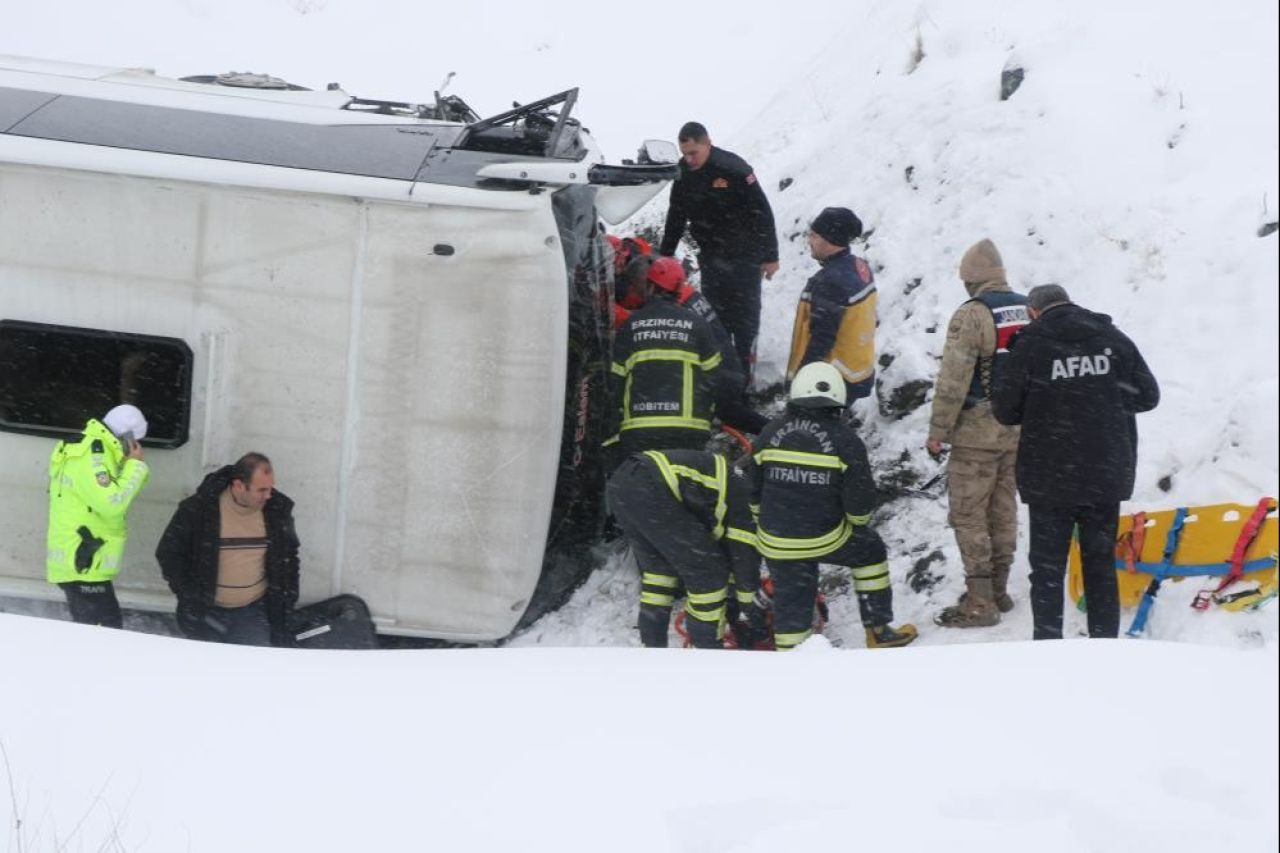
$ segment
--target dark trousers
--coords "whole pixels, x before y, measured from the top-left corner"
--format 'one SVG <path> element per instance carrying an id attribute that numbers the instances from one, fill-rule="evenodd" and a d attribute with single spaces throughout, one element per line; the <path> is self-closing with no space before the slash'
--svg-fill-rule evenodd
<path id="1" fill-rule="evenodd" d="M 701 290 L 713 307 L 731 338 L 742 365 L 746 387 L 750 387 L 755 358 L 754 351 L 760 325 L 762 273 L 760 263 L 709 257 L 704 254 L 699 256 L 701 276 Z"/>
<path id="2" fill-rule="evenodd" d="M 815 560 L 784 560 L 770 559 L 766 561 L 774 586 L 774 627 L 779 649 L 800 643 L 811 630 L 814 622 L 814 608 L 818 589 L 819 563 L 844 566 L 854 571 L 854 587 L 863 624 L 868 628 L 889 624 L 893 619 L 891 587 L 866 592 L 859 590 L 859 574 L 887 563 L 887 553 L 883 542 L 874 530 L 861 525 L 840 549 Z"/>
<path id="3" fill-rule="evenodd" d="M 188 606 L 180 602 L 176 614 L 178 625 L 183 634 L 188 638 L 220 643 L 265 646 L 271 645 L 271 629 L 264 598 L 253 603 L 239 608 L 226 608 L 217 606 L 199 607 Z"/>
<path id="4" fill-rule="evenodd" d="M 1081 555 L 1089 637 L 1118 637 L 1120 616 L 1119 598 L 1114 556 L 1119 514 L 1119 504 L 1098 506 L 1058 507 L 1035 505 L 1029 506 L 1030 526 L 1031 601 L 1034 627 L 1033 640 L 1062 638 L 1064 582 L 1073 530 L 1077 530 Z"/>
<path id="5" fill-rule="evenodd" d="M 70 582 L 58 584 L 65 593 L 72 621 L 82 624 L 97 625 L 113 628 L 122 628 L 122 613 L 112 584 L 109 580 L 91 583 L 79 582 Z"/>
<path id="6" fill-rule="evenodd" d="M 622 463 L 608 483 L 609 506 L 631 547 L 642 575 L 642 598 L 639 621 L 642 643 L 648 647 L 665 647 L 672 604 L 683 592 L 695 596 L 726 591 L 730 569 L 727 555 L 702 522 L 677 501 L 650 460 L 644 457 L 630 457 Z M 719 621 L 705 621 L 690 614 L 685 623 L 692 645 L 701 648 L 720 648 Z"/>

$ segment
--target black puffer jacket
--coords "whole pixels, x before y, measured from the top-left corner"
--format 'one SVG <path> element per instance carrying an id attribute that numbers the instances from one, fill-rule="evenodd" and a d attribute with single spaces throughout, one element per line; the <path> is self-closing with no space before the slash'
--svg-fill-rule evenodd
<path id="1" fill-rule="evenodd" d="M 1131 497 L 1134 483 L 1137 451 L 1136 413 L 1152 410 L 1159 402 L 1158 384 L 1133 342 L 1113 325 L 1110 317 L 1069 304 L 1050 307 L 1015 338 L 1006 368 L 993 394 L 993 414 L 1002 424 L 1022 426 L 1018 450 L 1017 483 L 1023 502 L 1061 507 L 1114 504 Z"/>
<path id="2" fill-rule="evenodd" d="M 181 501 L 159 542 L 155 553 L 164 577 L 178 601 L 180 615 L 197 619 L 200 612 L 214 603 L 217 587 L 220 528 L 219 496 L 230 485 L 232 466 L 226 466 L 205 477 L 195 494 Z M 263 509 L 268 544 L 265 558 L 267 581 L 266 603 L 273 645 L 288 645 L 288 616 L 298 598 L 299 582 L 299 543 L 292 514 L 293 501 L 276 490 Z"/>

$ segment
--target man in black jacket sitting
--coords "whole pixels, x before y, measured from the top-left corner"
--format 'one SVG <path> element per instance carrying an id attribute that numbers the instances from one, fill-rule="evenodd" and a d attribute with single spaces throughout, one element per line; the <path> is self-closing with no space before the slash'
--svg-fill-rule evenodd
<path id="1" fill-rule="evenodd" d="M 1019 493 L 1030 514 L 1031 597 L 1035 639 L 1062 638 L 1064 576 L 1073 529 L 1078 528 L 1090 637 L 1117 637 L 1119 628 L 1119 605 L 1114 556 L 1120 502 L 1132 496 L 1136 468 L 1137 436 L 1135 413 L 1153 410 L 1159 401 L 1159 386 L 1134 343 L 1113 325 L 1110 317 L 1076 306 L 1058 284 L 1033 287 L 1026 300 L 1032 323 L 1015 337 L 1007 366 L 993 394 L 994 417 L 1005 425 L 1021 425 L 1016 472 Z"/>
<path id="2" fill-rule="evenodd" d="M 251 451 L 236 462 L 207 475 L 195 493 L 180 503 L 157 546 L 156 555 L 165 579 L 178 600 L 176 616 L 180 630 L 189 638 L 250 645 L 290 645 L 287 621 L 299 594 L 299 543 L 292 514 L 293 501 L 274 489 L 274 472 L 268 457 Z"/>

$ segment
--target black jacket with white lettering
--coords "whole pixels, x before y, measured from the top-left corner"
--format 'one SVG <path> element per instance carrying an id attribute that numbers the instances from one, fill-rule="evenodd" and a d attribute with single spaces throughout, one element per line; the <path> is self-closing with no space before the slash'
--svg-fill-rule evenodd
<path id="1" fill-rule="evenodd" d="M 1017 479 L 1023 502 L 1060 507 L 1115 504 L 1132 496 L 1138 447 L 1135 413 L 1152 410 L 1159 402 L 1159 386 L 1135 345 L 1111 323 L 1111 318 L 1069 303 L 1051 307 L 1015 337 L 1007 364 L 992 397 L 993 414 L 1002 424 L 1022 426 L 1018 450 Z"/>
<path id="2" fill-rule="evenodd" d="M 617 439 L 626 454 L 652 449 L 683 448 L 701 449 L 709 436 L 718 388 L 721 357 L 713 332 L 705 320 L 664 292 L 656 292 L 644 306 L 631 314 L 615 338 L 611 371 L 615 408 L 611 443 Z"/>
<path id="3" fill-rule="evenodd" d="M 781 416 L 770 422 L 756 439 L 747 472 L 752 484 L 752 502 L 758 508 L 757 537 L 759 552 L 772 559 L 815 559 L 838 550 L 848 540 L 856 526 L 867 524 L 874 505 L 875 489 L 864 444 L 854 429 L 842 422 L 840 408 L 827 407 L 820 409 L 803 408 L 792 403 Z"/>
<path id="4" fill-rule="evenodd" d="M 674 254 L 687 225 L 702 259 L 711 258 L 757 263 L 778 261 L 778 247 L 775 224 L 771 207 L 749 164 L 735 154 L 713 146 L 707 161 L 700 169 L 692 170 L 681 160 L 679 179 L 672 185 L 669 209 L 658 254 L 669 256 Z"/>

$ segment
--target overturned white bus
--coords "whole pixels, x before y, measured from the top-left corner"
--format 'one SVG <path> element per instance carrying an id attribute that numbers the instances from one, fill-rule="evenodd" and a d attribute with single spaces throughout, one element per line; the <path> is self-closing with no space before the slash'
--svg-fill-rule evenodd
<path id="1" fill-rule="evenodd" d="M 303 553 L 302 602 L 351 591 L 368 601 L 381 633 L 466 641 L 495 640 L 562 599 L 588 568 L 587 548 L 602 524 L 600 434 L 612 283 L 599 221 L 624 219 L 676 174 L 670 163 L 607 166 L 572 112 L 576 89 L 484 120 L 455 96 L 420 105 L 356 99 L 337 88 L 311 92 L 259 74 L 167 80 L 148 72 L 0 57 L 0 456 L 0 595 L 61 598 L 43 579 L 47 464 L 53 438 L 73 435 L 117 402 L 134 402 L 148 415 L 151 482 L 130 513 L 131 537 L 117 591 L 126 608 L 169 611 L 173 604 L 152 552 L 175 506 L 210 471 L 253 449 L 273 457 L 280 489 L 294 498 Z"/>

